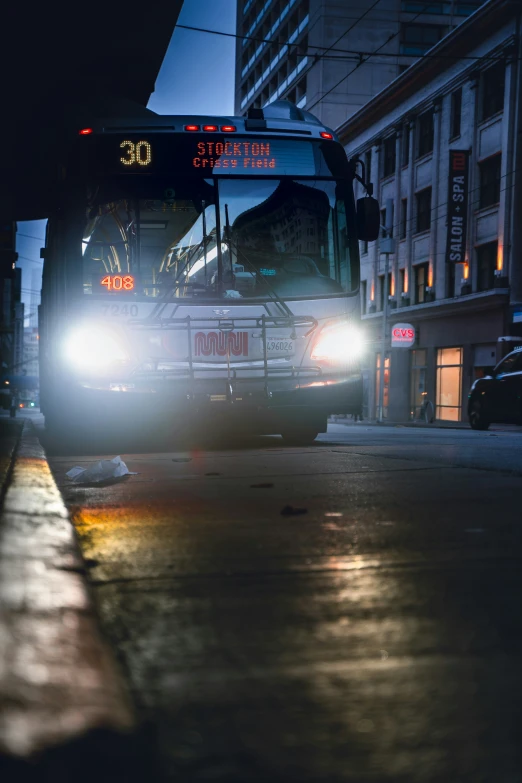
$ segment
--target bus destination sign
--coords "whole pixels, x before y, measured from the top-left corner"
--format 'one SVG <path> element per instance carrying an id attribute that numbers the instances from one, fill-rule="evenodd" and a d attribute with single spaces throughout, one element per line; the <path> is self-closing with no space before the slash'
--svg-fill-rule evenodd
<path id="1" fill-rule="evenodd" d="M 251 175 L 255 174 L 312 175 L 316 172 L 312 144 L 308 142 L 292 142 L 284 140 L 247 139 L 239 140 L 226 139 L 222 141 L 196 141 L 192 161 L 192 169 L 211 171 L 219 173 Z"/>
<path id="2" fill-rule="evenodd" d="M 269 141 L 263 142 L 242 141 L 236 142 L 227 141 L 223 142 L 201 141 L 197 143 L 197 155 L 192 159 L 193 168 L 232 169 L 258 169 L 276 169 L 276 159 L 271 153 L 271 145 Z"/>
<path id="3" fill-rule="evenodd" d="M 98 168 L 100 172 L 154 173 L 171 171 L 185 175 L 207 176 L 213 173 L 224 175 L 237 175 L 314 176 L 317 172 L 312 141 L 249 138 L 245 139 L 229 138 L 205 139 L 167 134 L 155 136 L 141 137 L 128 135 L 124 137 L 101 140 L 98 155 Z"/>

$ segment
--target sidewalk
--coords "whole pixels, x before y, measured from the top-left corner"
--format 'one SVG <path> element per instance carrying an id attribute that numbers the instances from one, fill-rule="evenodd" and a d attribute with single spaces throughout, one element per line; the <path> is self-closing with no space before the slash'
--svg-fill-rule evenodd
<path id="1" fill-rule="evenodd" d="M 417 421 L 399 422 L 387 421 L 381 422 L 371 419 L 367 419 L 357 422 L 350 418 L 343 418 L 334 416 L 330 416 L 328 420 L 329 422 L 346 426 L 360 426 L 362 425 L 380 427 L 415 428 L 438 429 L 452 429 L 472 431 L 468 422 L 436 421 L 432 423 L 418 422 Z M 491 424 L 489 431 L 522 433 L 522 427 L 513 424 Z"/>
<path id="2" fill-rule="evenodd" d="M 0 424 L 1 481 L 3 489 L 0 522 L 0 779 L 5 783 L 58 780 L 63 783 L 105 782 L 146 780 L 149 765 L 135 725 L 133 712 L 120 674 L 109 648 L 101 634 L 74 530 L 31 422 L 22 418 L 12 420 L 1 417 Z"/>

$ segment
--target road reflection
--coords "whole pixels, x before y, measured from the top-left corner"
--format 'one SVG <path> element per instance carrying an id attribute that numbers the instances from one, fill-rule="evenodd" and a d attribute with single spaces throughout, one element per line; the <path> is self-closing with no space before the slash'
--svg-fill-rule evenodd
<path id="1" fill-rule="evenodd" d="M 337 518 L 337 542 L 311 545 L 311 533 L 330 523 L 317 513 L 297 521 L 266 520 L 275 542 L 248 520 L 226 514 L 226 500 L 214 511 L 195 493 L 176 495 L 175 503 L 99 504 L 77 510 L 75 520 L 107 631 L 125 665 L 142 718 L 158 725 L 160 748 L 168 779 L 246 781 L 364 781 L 515 780 L 522 759 L 519 743 L 509 742 L 522 718 L 520 703 L 522 627 L 518 605 L 522 576 L 516 562 L 490 560 L 485 556 L 464 562 L 442 553 L 430 561 L 418 556 L 405 563 L 390 553 L 350 554 L 354 517 Z"/>

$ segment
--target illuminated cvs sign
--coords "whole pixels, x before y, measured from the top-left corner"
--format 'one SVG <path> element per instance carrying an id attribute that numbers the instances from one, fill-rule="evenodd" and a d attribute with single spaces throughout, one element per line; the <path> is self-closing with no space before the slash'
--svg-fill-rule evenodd
<path id="1" fill-rule="evenodd" d="M 406 323 L 398 323 L 392 326 L 391 337 L 391 348 L 411 348 L 415 343 L 416 334 L 414 326 Z"/>
<path id="2" fill-rule="evenodd" d="M 191 162 L 194 168 L 250 170 L 255 169 L 276 169 L 276 158 L 271 154 L 271 142 L 237 141 L 226 141 L 222 142 L 206 141 L 199 141 L 197 145 L 197 153 Z"/>

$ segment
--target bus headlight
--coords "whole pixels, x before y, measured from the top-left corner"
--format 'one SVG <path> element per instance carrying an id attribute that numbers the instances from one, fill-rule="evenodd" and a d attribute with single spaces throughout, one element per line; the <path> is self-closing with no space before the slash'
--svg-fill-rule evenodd
<path id="1" fill-rule="evenodd" d="M 64 357 L 71 366 L 78 370 L 104 370 L 127 361 L 129 357 L 122 344 L 121 340 L 113 330 L 97 326 L 79 327 L 67 337 L 64 343 Z"/>
<path id="2" fill-rule="evenodd" d="M 364 342 L 361 330 L 356 326 L 344 323 L 324 328 L 320 333 L 313 346 L 311 356 L 312 360 L 323 361 L 338 364 L 349 363 L 360 358 L 364 350 Z"/>

